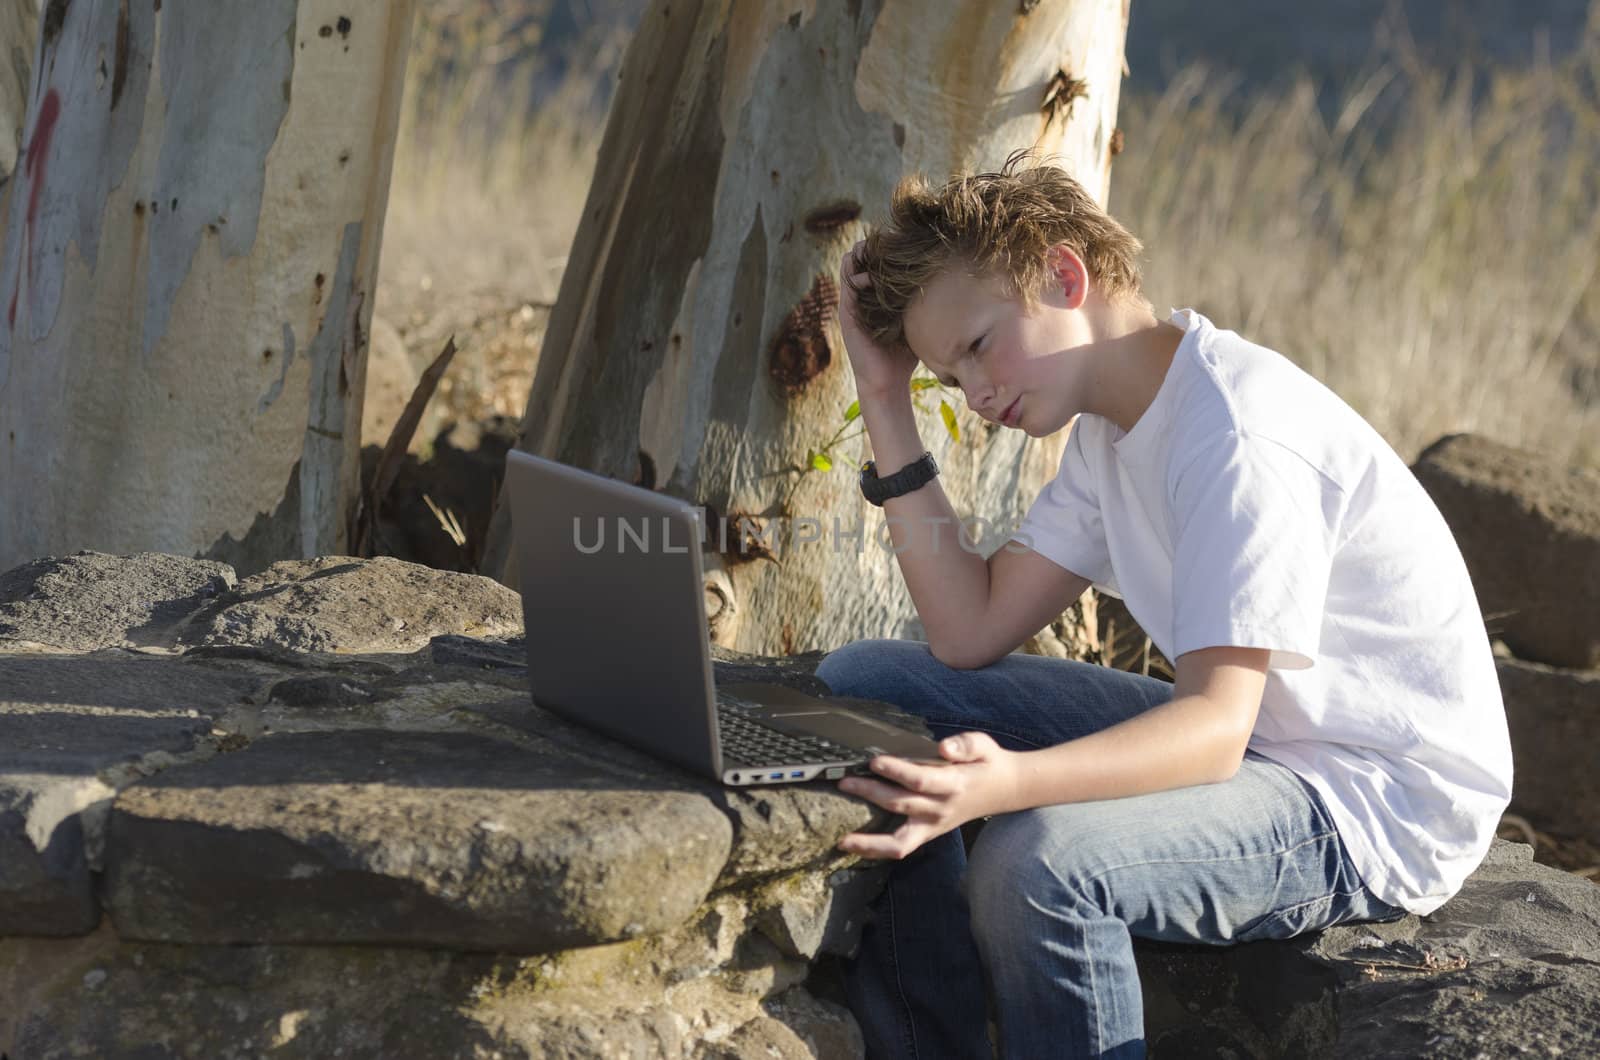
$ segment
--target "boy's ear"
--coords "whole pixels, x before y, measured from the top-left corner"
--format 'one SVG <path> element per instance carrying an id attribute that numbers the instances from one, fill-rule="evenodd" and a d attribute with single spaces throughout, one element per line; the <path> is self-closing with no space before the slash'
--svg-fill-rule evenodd
<path id="1" fill-rule="evenodd" d="M 1047 265 L 1050 275 L 1050 285 L 1052 292 L 1059 292 L 1065 301 L 1065 308 L 1074 310 L 1080 308 L 1087 296 L 1089 285 L 1089 276 L 1087 268 L 1082 259 L 1072 248 L 1064 244 L 1058 244 L 1047 251 Z"/>

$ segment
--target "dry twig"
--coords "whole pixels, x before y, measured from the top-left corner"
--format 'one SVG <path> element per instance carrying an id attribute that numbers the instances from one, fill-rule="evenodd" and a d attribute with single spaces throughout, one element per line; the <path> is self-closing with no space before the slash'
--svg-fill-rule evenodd
<path id="1" fill-rule="evenodd" d="M 394 426 L 362 495 L 356 519 L 356 528 L 352 538 L 352 552 L 364 556 L 370 554 L 372 533 L 376 525 L 380 504 L 392 487 L 399 468 L 401 459 L 408 448 L 427 404 L 456 352 L 455 338 L 452 334 L 441 352 L 423 373 L 406 406 Z"/>

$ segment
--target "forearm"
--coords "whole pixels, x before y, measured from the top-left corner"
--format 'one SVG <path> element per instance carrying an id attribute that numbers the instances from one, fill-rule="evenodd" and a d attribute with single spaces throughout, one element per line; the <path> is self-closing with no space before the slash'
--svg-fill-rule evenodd
<path id="1" fill-rule="evenodd" d="M 930 645 L 936 653 L 945 653 L 960 644 L 965 631 L 982 619 L 989 595 L 989 567 L 962 526 L 943 489 L 938 476 L 917 490 L 885 501 L 883 509 L 893 549 Z M 886 477 L 920 457 L 924 449 L 908 391 L 883 396 L 862 395 L 861 410 L 879 474 Z"/>
<path id="2" fill-rule="evenodd" d="M 1219 782 L 1232 776 L 1238 767 L 1248 736 L 1235 718 L 1201 695 L 1183 695 L 1103 730 L 1056 746 L 1019 753 L 1015 804 L 1002 808 L 1001 812 L 1062 803 L 1117 798 L 1187 786 Z"/>

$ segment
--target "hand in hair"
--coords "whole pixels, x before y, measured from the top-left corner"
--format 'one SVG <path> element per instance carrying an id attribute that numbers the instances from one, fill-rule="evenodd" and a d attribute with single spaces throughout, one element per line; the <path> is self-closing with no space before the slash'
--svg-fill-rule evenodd
<path id="1" fill-rule="evenodd" d="M 839 319 L 847 353 L 856 382 L 858 396 L 869 400 L 884 396 L 908 393 L 910 381 L 919 361 L 909 348 L 887 348 L 876 343 L 862 330 L 856 311 L 856 288 L 871 289 L 868 274 L 860 269 L 857 256 L 865 240 L 856 243 L 842 260 L 841 273 Z"/>

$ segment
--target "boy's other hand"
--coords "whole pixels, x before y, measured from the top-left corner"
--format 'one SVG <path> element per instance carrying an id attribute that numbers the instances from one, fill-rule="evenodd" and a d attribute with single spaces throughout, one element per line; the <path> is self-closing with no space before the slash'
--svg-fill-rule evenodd
<path id="1" fill-rule="evenodd" d="M 978 817 L 1017 809 L 1019 754 L 1001 747 L 985 732 L 967 732 L 939 741 L 943 764 L 918 764 L 897 756 L 879 755 L 871 760 L 871 769 L 885 780 L 850 776 L 838 782 L 840 789 L 907 818 L 893 833 L 851 833 L 838 840 L 837 849 L 868 858 L 902 859 L 928 841 Z"/>
<path id="2" fill-rule="evenodd" d="M 870 287 L 869 275 L 859 267 L 857 256 L 866 241 L 859 241 L 843 258 L 840 275 L 840 324 L 848 358 L 856 380 L 858 396 L 869 400 L 898 393 L 909 393 L 910 380 L 919 362 L 909 348 L 885 348 L 872 341 L 862 329 L 857 314 L 856 296 L 848 281 L 853 281 L 860 286 Z"/>

